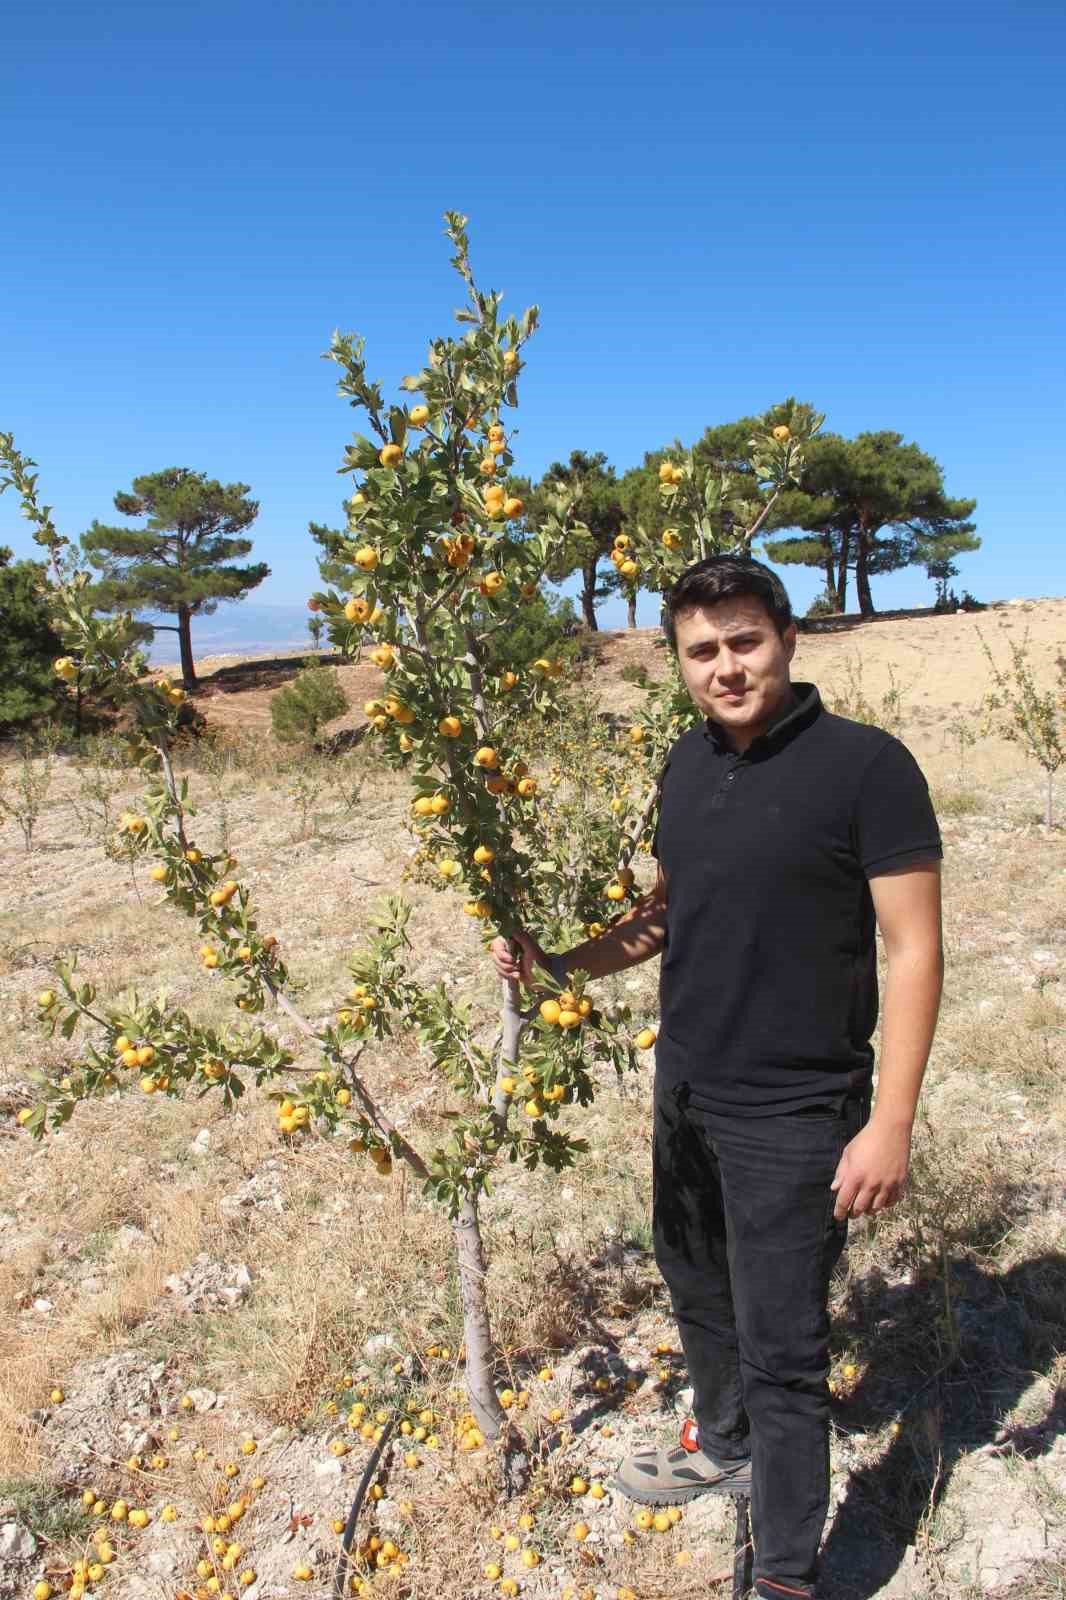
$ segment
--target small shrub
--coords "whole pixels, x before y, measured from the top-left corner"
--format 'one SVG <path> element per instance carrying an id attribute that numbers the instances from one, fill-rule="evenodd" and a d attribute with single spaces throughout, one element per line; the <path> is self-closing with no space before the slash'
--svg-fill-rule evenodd
<path id="1" fill-rule="evenodd" d="M 959 817 L 976 814 L 983 810 L 983 803 L 981 797 L 973 791 L 962 789 L 956 789 L 936 793 L 935 799 L 935 809 L 940 816 Z"/>
<path id="2" fill-rule="evenodd" d="M 808 619 L 815 619 L 838 614 L 840 609 L 834 597 L 824 591 L 810 603 L 805 614 Z"/>
<path id="3" fill-rule="evenodd" d="M 277 692 L 271 702 L 271 716 L 274 735 L 280 743 L 316 745 L 322 727 L 344 714 L 349 707 L 335 669 L 309 662 L 293 681 Z"/>
<path id="4" fill-rule="evenodd" d="M 14 822 L 21 831 L 26 852 L 32 852 L 34 834 L 53 782 L 57 733 L 46 725 L 45 730 L 35 738 L 20 740 L 18 760 L 10 766 L 0 765 L 0 818 Z"/>

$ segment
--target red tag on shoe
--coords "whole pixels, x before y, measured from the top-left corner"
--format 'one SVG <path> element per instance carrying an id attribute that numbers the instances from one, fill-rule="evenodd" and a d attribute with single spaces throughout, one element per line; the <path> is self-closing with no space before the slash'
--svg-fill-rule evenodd
<path id="1" fill-rule="evenodd" d="M 698 1426 L 692 1418 L 686 1420 L 681 1431 L 680 1444 L 685 1450 L 691 1453 L 698 1451 L 699 1444 Z"/>

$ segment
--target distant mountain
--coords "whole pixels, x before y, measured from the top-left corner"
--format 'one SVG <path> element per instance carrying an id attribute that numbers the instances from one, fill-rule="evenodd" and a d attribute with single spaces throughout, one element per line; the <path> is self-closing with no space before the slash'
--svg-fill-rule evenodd
<path id="1" fill-rule="evenodd" d="M 313 648 L 306 626 L 308 612 L 304 606 L 245 601 L 237 604 L 221 605 L 213 616 L 192 619 L 192 640 L 194 657 L 221 654 L 256 654 L 264 651 Z M 150 660 L 155 667 L 177 663 L 179 658 L 177 634 L 160 628 L 150 648 Z M 169 616 L 145 614 L 138 620 L 170 624 L 173 619 Z"/>

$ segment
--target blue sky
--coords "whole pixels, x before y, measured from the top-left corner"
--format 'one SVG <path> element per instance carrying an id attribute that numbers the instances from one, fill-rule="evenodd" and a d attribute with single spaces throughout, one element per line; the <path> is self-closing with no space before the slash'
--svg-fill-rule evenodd
<path id="1" fill-rule="evenodd" d="M 329 1 L 46 4 L 8 9 L 0 74 L 5 240 L 0 257 L 0 422 L 40 464 L 43 487 L 68 533 L 114 516 L 111 497 L 136 474 L 176 463 L 249 484 L 261 503 L 254 552 L 274 569 L 257 601 L 298 606 L 317 579 L 307 520 L 338 521 L 340 450 L 358 419 L 335 394 L 334 368 L 318 358 L 335 326 L 365 333 L 370 367 L 390 392 L 459 303 L 440 220 L 446 206 L 469 213 L 476 272 L 517 310 L 537 300 L 543 319 L 522 384 L 516 464 L 533 475 L 574 447 L 604 450 L 621 471 L 648 449 L 795 394 L 822 408 L 835 431 L 893 427 L 939 458 L 950 494 L 976 496 L 983 550 L 964 559 L 959 584 L 983 598 L 1066 593 L 1062 500 L 1064 199 L 1061 110 L 1066 18 L 1060 4 L 843 6 L 664 4 L 361 7 Z M 933 591 L 921 568 L 875 582 L 879 605 L 928 604 Z M 31 551 L 13 499 L 0 498 L 0 541 Z M 791 567 L 783 575 L 801 607 L 821 587 L 815 573 Z M 655 602 L 643 596 L 638 617 L 654 622 Z"/>

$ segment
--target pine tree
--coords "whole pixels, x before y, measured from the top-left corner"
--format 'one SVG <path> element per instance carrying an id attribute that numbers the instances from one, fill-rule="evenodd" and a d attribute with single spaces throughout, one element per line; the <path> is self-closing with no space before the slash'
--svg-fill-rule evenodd
<path id="1" fill-rule="evenodd" d="M 258 502 L 248 500 L 249 486 L 239 483 L 224 485 L 188 468 L 172 468 L 134 478 L 131 492 L 118 492 L 113 499 L 116 509 L 125 516 L 146 519 L 144 527 L 132 528 L 94 523 L 80 541 L 92 565 L 104 575 L 91 592 L 97 610 L 150 610 L 177 614 L 176 626 L 154 625 L 178 633 L 183 681 L 188 690 L 196 686 L 191 640 L 191 618 L 214 613 L 220 601 L 241 599 L 268 576 L 271 569 L 262 562 L 240 567 L 228 564 L 250 553 L 252 541 L 239 536 L 258 516 Z"/>

